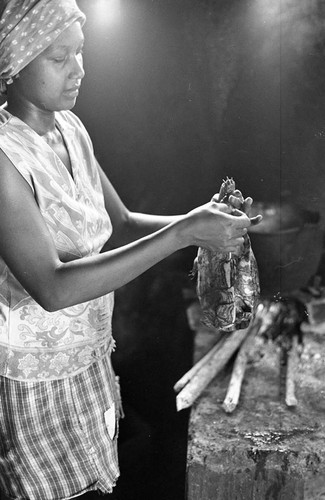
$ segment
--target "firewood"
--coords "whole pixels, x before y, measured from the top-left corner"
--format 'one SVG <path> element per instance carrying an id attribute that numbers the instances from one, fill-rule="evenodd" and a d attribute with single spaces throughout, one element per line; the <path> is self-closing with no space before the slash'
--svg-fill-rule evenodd
<path id="1" fill-rule="evenodd" d="M 256 334 L 260 331 L 260 322 L 253 322 L 248 329 L 247 336 L 240 347 L 239 351 L 235 360 L 231 377 L 228 387 L 227 393 L 222 406 L 227 413 L 233 412 L 237 406 L 240 394 L 242 384 L 249 356 L 251 352 Z"/>
<path id="2" fill-rule="evenodd" d="M 220 348 L 215 350 L 215 351 L 193 376 L 177 396 L 176 401 L 177 411 L 190 407 L 212 380 L 225 366 L 229 360 L 239 347 L 247 335 L 248 328 L 245 329 L 237 330 L 231 333 Z"/>
<path id="3" fill-rule="evenodd" d="M 292 344 L 288 354 L 287 364 L 286 383 L 286 388 L 285 401 L 287 406 L 292 407 L 297 406 L 298 402 L 295 395 L 295 378 L 298 366 L 299 359 L 298 350 L 298 340 L 297 335 L 294 335 L 292 339 Z"/>
<path id="4" fill-rule="evenodd" d="M 189 370 L 175 383 L 174 388 L 174 392 L 180 392 L 185 386 L 193 377 L 210 359 L 221 347 L 225 340 L 225 337 L 221 337 L 213 347 Z"/>

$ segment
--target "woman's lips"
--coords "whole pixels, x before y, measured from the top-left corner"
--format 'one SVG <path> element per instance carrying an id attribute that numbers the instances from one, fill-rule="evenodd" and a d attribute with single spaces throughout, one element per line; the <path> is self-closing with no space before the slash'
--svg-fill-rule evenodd
<path id="1" fill-rule="evenodd" d="M 64 94 L 69 96 L 72 97 L 77 97 L 79 93 L 79 85 L 78 87 L 74 87 L 70 89 L 65 90 L 64 93 Z"/>

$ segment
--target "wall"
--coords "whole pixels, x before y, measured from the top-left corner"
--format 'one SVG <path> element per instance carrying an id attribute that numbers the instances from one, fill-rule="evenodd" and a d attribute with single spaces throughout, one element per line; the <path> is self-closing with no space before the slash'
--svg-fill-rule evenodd
<path id="1" fill-rule="evenodd" d="M 324 41 L 321 29 L 325 14 L 321 0 L 278 0 L 271 3 L 267 0 L 122 0 L 120 18 L 113 23 L 105 23 L 94 7 L 95 3 L 80 0 L 79 4 L 87 14 L 85 64 L 87 74 L 76 109 L 90 130 L 98 157 L 125 201 L 133 208 L 168 213 L 183 211 L 206 201 L 217 188 L 223 176 L 234 176 L 242 190 L 258 200 L 278 200 L 281 193 L 324 213 L 325 209 L 323 164 L 325 131 L 323 118 L 324 96 Z"/>
<path id="2" fill-rule="evenodd" d="M 184 211 L 206 201 L 217 189 L 223 176 L 234 176 L 239 187 L 257 200 L 279 200 L 281 194 L 324 214 L 325 208 L 323 163 L 325 144 L 325 127 L 323 115 L 325 95 L 324 36 L 325 4 L 320 0 L 158 0 L 120 0 L 120 17 L 114 20 L 104 20 L 108 5 L 118 0 L 79 0 L 79 6 L 87 13 L 85 59 L 86 75 L 75 110 L 83 119 L 92 137 L 98 158 L 122 197 L 131 208 L 167 213 Z"/>

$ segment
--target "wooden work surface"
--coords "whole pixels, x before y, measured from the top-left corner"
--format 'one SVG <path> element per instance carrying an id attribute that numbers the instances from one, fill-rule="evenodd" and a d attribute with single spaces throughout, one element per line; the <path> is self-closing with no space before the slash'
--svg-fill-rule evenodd
<path id="1" fill-rule="evenodd" d="M 192 407 L 189 428 L 187 468 L 187 500 L 325 500 L 325 335 L 307 334 L 304 339 L 304 346 L 297 376 L 296 392 L 298 406 L 290 410 L 285 404 L 283 394 L 284 389 L 279 348 L 274 343 L 264 344 L 261 358 L 253 360 L 246 371 L 238 406 L 233 414 L 226 414 L 221 406 L 226 393 L 231 371 L 231 367 L 216 377 Z M 196 332 L 196 360 L 209 350 L 213 341 L 213 333 L 203 329 Z"/>

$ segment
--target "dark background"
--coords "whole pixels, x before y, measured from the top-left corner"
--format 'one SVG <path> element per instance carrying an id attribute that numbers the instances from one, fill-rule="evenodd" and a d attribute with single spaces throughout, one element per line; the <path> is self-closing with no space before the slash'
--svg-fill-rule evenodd
<path id="1" fill-rule="evenodd" d="M 75 110 L 90 132 L 98 159 L 127 206 L 133 210 L 164 214 L 184 212 L 211 199 L 225 176 L 233 176 L 241 190 L 258 201 L 293 201 L 306 208 L 319 211 L 323 220 L 325 213 L 324 185 L 325 121 L 324 115 L 325 93 L 324 37 L 325 3 L 321 0 L 94 0 L 79 0 L 80 7 L 86 13 L 84 62 L 86 73 Z M 118 344 L 114 363 L 121 380 L 126 416 L 121 428 L 121 456 L 122 476 L 115 494 L 121 500 L 182 500 L 184 491 L 188 412 L 177 413 L 172 386 L 192 363 L 193 332 L 189 329 L 185 312 L 188 301 L 184 293 L 193 287 L 188 278 L 195 252 L 189 249 L 173 256 L 117 292 L 114 329 Z M 119 12 L 111 16 L 114 4 Z"/>
<path id="2" fill-rule="evenodd" d="M 325 93 L 324 37 L 325 3 L 319 0 L 156 0 L 80 0 L 79 4 L 86 14 L 85 78 L 75 111 L 83 120 L 92 136 L 97 157 L 124 201 L 131 209 L 163 214 L 181 213 L 205 202 L 218 190 L 222 177 L 233 176 L 242 191 L 257 201 L 294 202 L 305 208 L 318 211 L 324 217 L 325 208 L 324 185 L 325 122 L 323 109 Z M 193 335 L 186 322 L 184 292 L 190 285 L 187 278 L 195 252 L 190 249 L 167 260 L 116 293 L 116 308 L 114 326 L 118 347 L 114 360 L 116 369 L 120 375 L 124 400 L 130 412 L 123 424 L 127 429 L 121 436 L 121 456 L 126 457 L 117 494 L 120 499 L 181 500 L 184 493 L 188 412 L 176 413 L 172 385 L 191 366 Z M 118 15 L 109 19 L 109 9 L 114 3 L 119 9 Z"/>
<path id="3" fill-rule="evenodd" d="M 119 0 L 120 14 L 114 19 L 106 18 L 109 9 L 117 0 L 79 0 L 79 6 L 87 13 L 85 60 L 86 77 L 75 109 L 85 122 L 93 139 L 98 157 L 125 202 L 133 209 L 165 213 L 182 212 L 208 200 L 217 189 L 223 176 L 233 176 L 244 193 L 253 196 L 255 200 L 278 200 L 281 193 L 295 201 L 325 212 L 325 198 L 323 194 L 325 178 L 323 166 L 325 142 L 324 105 L 324 36 L 325 4 L 320 0 L 178 0 Z"/>

